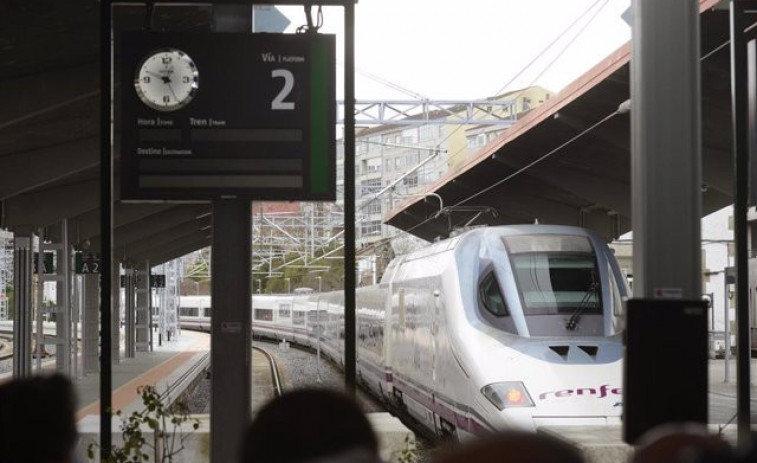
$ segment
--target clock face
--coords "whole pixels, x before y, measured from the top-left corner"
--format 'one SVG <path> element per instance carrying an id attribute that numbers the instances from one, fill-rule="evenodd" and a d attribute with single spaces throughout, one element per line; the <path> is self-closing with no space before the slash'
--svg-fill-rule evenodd
<path id="1" fill-rule="evenodd" d="M 197 68 L 191 58 L 185 53 L 177 49 L 167 48 L 150 53 L 141 62 L 137 69 L 134 82 L 137 94 L 147 106 L 160 111 L 172 111 L 182 108 L 190 102 L 198 90 L 199 84 L 199 76 Z"/>

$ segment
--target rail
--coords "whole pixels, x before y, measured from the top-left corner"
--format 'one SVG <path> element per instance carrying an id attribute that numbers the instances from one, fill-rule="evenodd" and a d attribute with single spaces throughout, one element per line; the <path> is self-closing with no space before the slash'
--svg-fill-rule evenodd
<path id="1" fill-rule="evenodd" d="M 280 378 L 278 365 L 274 357 L 268 352 L 261 348 L 253 346 L 253 350 L 257 350 L 261 353 L 268 359 L 270 367 L 274 393 L 277 398 L 283 394 L 283 389 Z"/>
<path id="2" fill-rule="evenodd" d="M 161 399 L 164 403 L 171 404 L 180 399 L 191 386 L 199 375 L 209 367 L 210 363 L 210 352 L 203 352 L 197 361 L 196 361 L 188 368 L 180 374 L 178 378 L 168 384 L 164 391 L 158 391 Z"/>

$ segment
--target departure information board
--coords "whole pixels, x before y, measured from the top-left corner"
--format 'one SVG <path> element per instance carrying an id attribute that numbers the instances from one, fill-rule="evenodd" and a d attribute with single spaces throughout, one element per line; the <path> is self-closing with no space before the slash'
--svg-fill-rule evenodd
<path id="1" fill-rule="evenodd" d="M 239 198 L 259 200 L 336 200 L 335 176 L 336 152 L 335 40 L 332 34 L 260 34 L 125 32 L 120 36 L 121 94 L 121 155 L 122 201 L 162 200 L 209 200 L 225 198 Z"/>

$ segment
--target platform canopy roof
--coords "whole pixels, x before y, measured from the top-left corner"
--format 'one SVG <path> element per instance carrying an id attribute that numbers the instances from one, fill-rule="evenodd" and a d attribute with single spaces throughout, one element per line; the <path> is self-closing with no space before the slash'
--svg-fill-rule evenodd
<path id="1" fill-rule="evenodd" d="M 99 151 L 100 71 L 99 2 L 92 0 L 73 1 L 0 2 L 0 225 L 17 233 L 30 233 L 44 227 L 46 237 L 57 239 L 58 223 L 68 218 L 70 240 L 80 248 L 99 251 L 100 236 Z M 114 254 L 117 259 L 137 262 L 147 259 L 156 265 L 210 244 L 211 204 L 126 204 L 119 201 L 119 153 L 115 152 Z M 186 9 L 182 15 L 163 15 L 164 9 L 156 6 L 152 24 L 159 28 L 164 24 L 183 29 L 209 29 L 213 18 L 207 4 Z M 146 18 L 144 6 L 134 5 L 116 19 L 123 24 L 142 24 Z"/>
<path id="2" fill-rule="evenodd" d="M 427 240 L 448 236 L 454 229 L 468 225 L 488 225 L 532 223 L 575 225 L 593 228 L 609 240 L 631 229 L 631 186 L 630 119 L 626 104 L 633 108 L 629 93 L 630 44 L 626 44 L 549 100 L 520 119 L 518 123 L 464 161 L 458 169 L 449 172 L 422 194 L 400 205 L 385 217 L 386 223 Z M 703 183 L 702 188 L 703 213 L 709 213 L 732 203 L 732 181 L 730 59 L 728 10 L 712 9 L 718 1 L 701 1 L 701 14 Z"/>

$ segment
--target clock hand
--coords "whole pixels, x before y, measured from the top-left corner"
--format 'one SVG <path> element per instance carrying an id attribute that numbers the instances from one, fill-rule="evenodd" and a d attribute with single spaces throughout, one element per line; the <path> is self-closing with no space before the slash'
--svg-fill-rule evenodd
<path id="1" fill-rule="evenodd" d="M 154 72 L 150 71 L 144 71 L 148 74 L 150 74 L 161 79 L 163 82 L 164 83 L 169 84 L 171 81 L 169 77 L 168 76 L 164 76 Z"/>
<path id="2" fill-rule="evenodd" d="M 168 84 L 168 87 L 172 94 L 175 100 L 178 102 L 179 100 L 174 91 L 170 83 L 169 82 L 165 82 Z"/>

